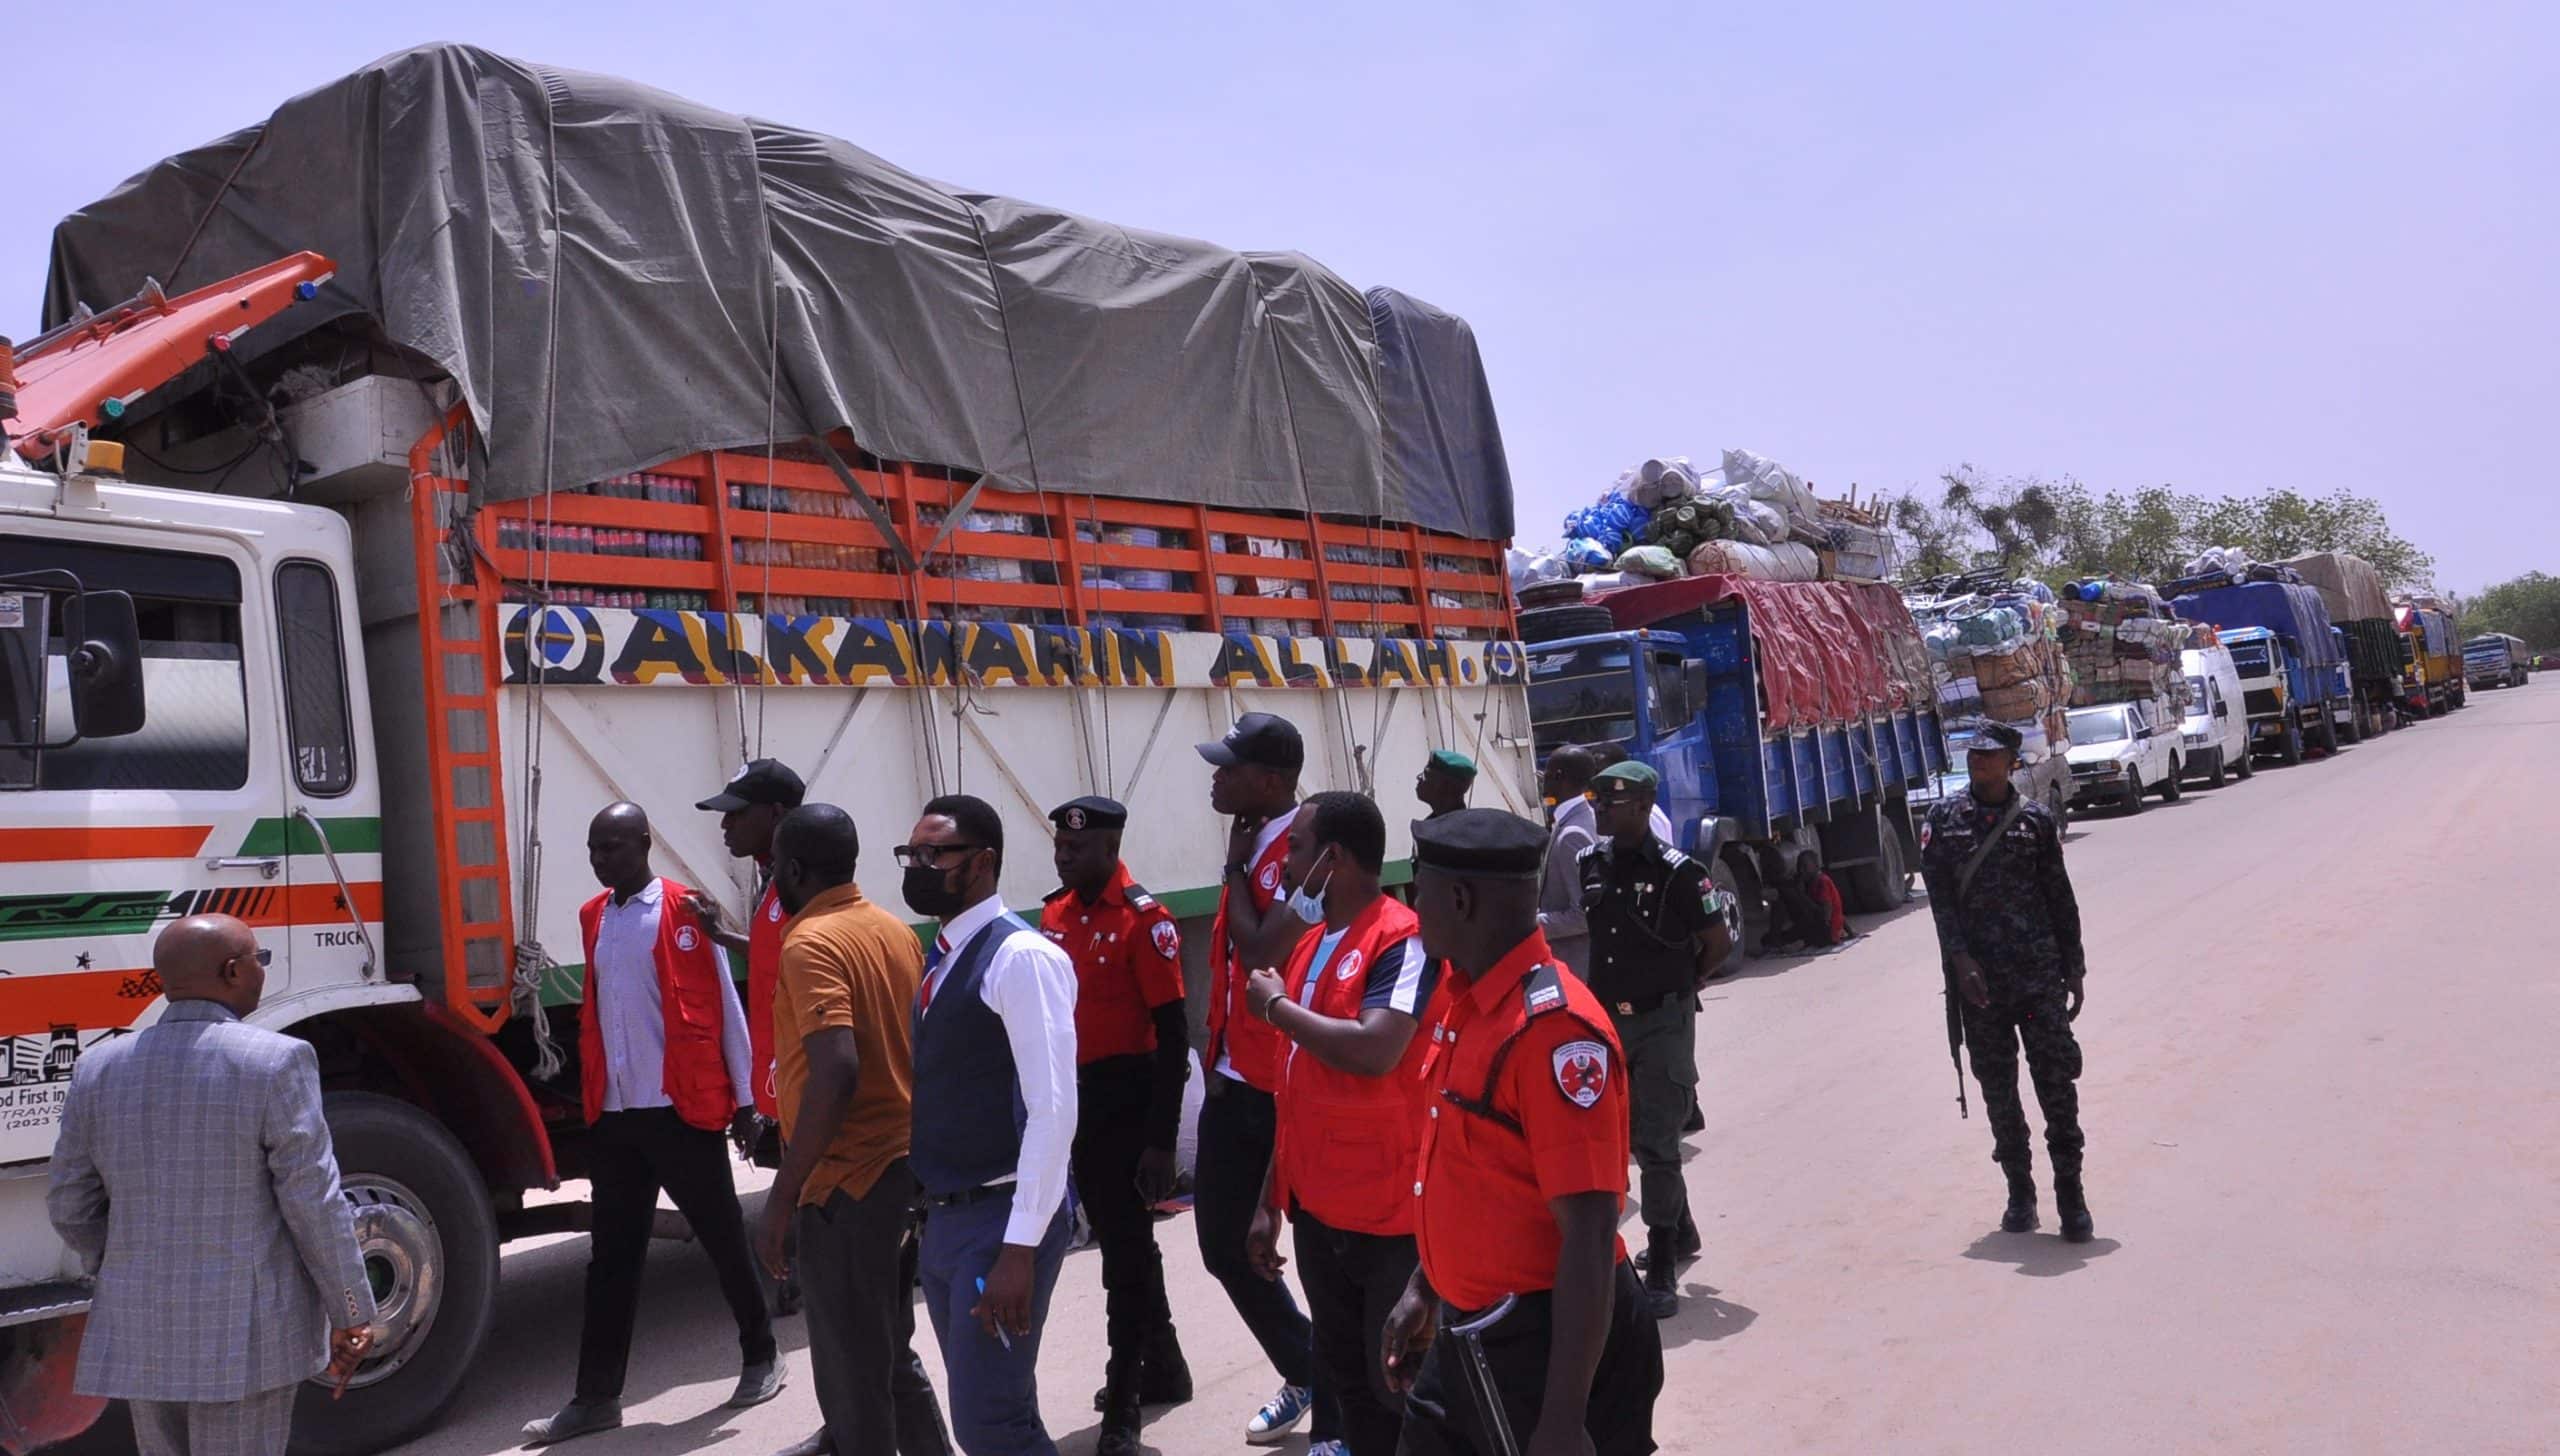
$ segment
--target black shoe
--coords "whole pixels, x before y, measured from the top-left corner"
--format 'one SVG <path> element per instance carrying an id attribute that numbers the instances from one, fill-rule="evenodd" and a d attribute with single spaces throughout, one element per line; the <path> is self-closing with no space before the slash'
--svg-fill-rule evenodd
<path id="1" fill-rule="evenodd" d="M 1106 1386 L 1106 1400 L 1095 1450 L 1097 1456 L 1140 1456 L 1142 1448 L 1139 1435 L 1142 1413 L 1135 1389 L 1117 1396 Z"/>
<path id="2" fill-rule="evenodd" d="M 2037 1191 L 2031 1169 L 2022 1164 L 2006 1167 L 2010 1198 L 1998 1225 L 2003 1233 L 2022 1233 L 2038 1228 Z"/>
<path id="3" fill-rule="evenodd" d="M 823 1426 L 818 1431 L 780 1452 L 775 1456 L 833 1456 L 833 1448 L 830 1434 Z"/>
<path id="4" fill-rule="evenodd" d="M 1138 1391 L 1142 1406 L 1151 1408 L 1186 1404 L 1194 1398 L 1194 1382 L 1174 1326 L 1168 1322 L 1147 1338 L 1144 1349 Z M 1095 1392 L 1093 1409 L 1098 1413 L 1107 1413 L 1108 1384 Z"/>
<path id="5" fill-rule="evenodd" d="M 1659 1321 L 1676 1314 L 1678 1304 L 1677 1261 L 1677 1231 L 1657 1229 L 1650 1232 L 1643 1283 L 1646 1312 Z"/>
<path id="6" fill-rule="evenodd" d="M 746 1409 L 766 1403 L 777 1397 L 786 1384 L 783 1372 L 776 1358 L 745 1367 L 730 1398 L 724 1405 L 730 1409 Z"/>
<path id="7" fill-rule="evenodd" d="M 2067 1178 L 2056 1176 L 2056 1200 L 2062 1238 L 2069 1243 L 2088 1243 L 2094 1236 L 2094 1225 L 2079 1178 L 2075 1175 Z"/>
<path id="8" fill-rule="evenodd" d="M 573 1400 L 553 1415 L 527 1423 L 521 1431 L 528 1446 L 547 1446 L 582 1436 L 618 1428 L 624 1423 L 619 1400 L 583 1402 Z"/>
<path id="9" fill-rule="evenodd" d="M 1692 1215 L 1684 1210 L 1678 1226 L 1677 1261 L 1684 1263 L 1695 1258 L 1703 1249 L 1702 1235 Z M 1652 1250 L 1649 1243 L 1647 1248 L 1634 1254 L 1633 1263 L 1640 1273 L 1649 1269 L 1652 1261 Z"/>

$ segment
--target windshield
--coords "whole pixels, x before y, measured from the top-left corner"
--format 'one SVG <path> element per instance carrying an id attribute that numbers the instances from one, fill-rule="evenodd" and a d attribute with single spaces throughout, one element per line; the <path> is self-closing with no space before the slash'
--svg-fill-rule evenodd
<path id="1" fill-rule="evenodd" d="M 2267 643 L 2261 640 L 2236 643 L 2229 646 L 2236 667 L 2243 675 L 2262 674 L 2268 670 L 2270 661 Z"/>
<path id="2" fill-rule="evenodd" d="M 2209 714 L 2210 707 L 2204 678 L 2190 675 L 2187 679 L 2188 695 L 2188 711 L 2190 716 L 2201 716 Z"/>
<path id="3" fill-rule="evenodd" d="M 1625 642 L 1606 642 L 1531 654 L 1528 694 L 1535 741 L 1541 755 L 1561 743 L 1621 742 L 1635 736 L 1635 688 L 1628 647 Z"/>
<path id="4" fill-rule="evenodd" d="M 2476 641 L 2464 646 L 2464 655 L 2468 658 L 2486 660 L 2496 660 L 2505 656 L 2507 651 L 2505 642 L 2492 640 L 2493 641 Z"/>
<path id="5" fill-rule="evenodd" d="M 2131 736 L 2125 710 L 2119 706 L 2074 710 L 2068 716 L 2069 737 L 2074 745 L 2123 741 Z"/>

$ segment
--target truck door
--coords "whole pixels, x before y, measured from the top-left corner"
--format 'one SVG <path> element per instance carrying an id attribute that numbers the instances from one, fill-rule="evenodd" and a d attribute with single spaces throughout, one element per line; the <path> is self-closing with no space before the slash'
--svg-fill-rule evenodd
<path id="1" fill-rule="evenodd" d="M 139 732 L 50 750 L 0 749 L 0 1165 L 42 1159 L 50 1152 L 62 1097 L 81 1053 L 155 1019 L 161 1003 L 150 955 L 158 930 L 181 915 L 219 910 L 249 922 L 276 957 L 269 985 L 284 977 L 281 857 L 263 847 L 283 809 L 263 594 L 253 558 L 233 540 L 148 530 L 24 521 L 0 529 L 0 573 L 67 569 L 88 589 L 130 592 L 139 628 L 146 717 Z M 43 742 L 69 737 L 64 650 L 57 613 L 47 649 Z"/>
<path id="2" fill-rule="evenodd" d="M 356 704 L 364 699 L 351 655 L 354 607 L 350 584 L 328 562 L 292 556 L 274 566 L 273 586 L 278 678 L 285 732 L 283 787 L 286 810 L 274 848 L 284 855 L 291 982 L 298 996 L 379 980 L 381 901 L 379 786 L 360 758 L 362 738 Z"/>

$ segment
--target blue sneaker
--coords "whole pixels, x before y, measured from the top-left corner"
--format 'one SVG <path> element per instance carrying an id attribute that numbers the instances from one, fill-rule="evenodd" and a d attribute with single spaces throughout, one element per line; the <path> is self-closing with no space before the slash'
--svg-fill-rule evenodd
<path id="1" fill-rule="evenodd" d="M 1280 1443 L 1306 1416 L 1312 1405 L 1312 1389 L 1306 1386 L 1286 1385 L 1262 1407 L 1248 1424 L 1244 1439 L 1250 1445 L 1272 1445 Z"/>
<path id="2" fill-rule="evenodd" d="M 1346 1443 L 1340 1440 L 1328 1440 L 1310 1443 L 1307 1456 L 1350 1456 L 1349 1448 Z"/>

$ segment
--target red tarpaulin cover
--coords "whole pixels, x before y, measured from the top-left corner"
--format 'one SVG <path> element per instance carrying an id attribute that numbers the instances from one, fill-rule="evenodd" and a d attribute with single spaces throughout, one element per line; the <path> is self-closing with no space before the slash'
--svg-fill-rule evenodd
<path id="1" fill-rule="evenodd" d="M 1881 583 L 1779 582 L 1727 575 L 1712 575 L 1672 580 L 1618 590 L 1594 599 L 1610 610 L 1618 630 L 1641 630 L 1703 608 L 1738 600 L 1748 607 L 1761 677 L 1766 721 L 1771 728 L 1805 727 L 1933 700 L 1924 677 L 1926 659 L 1917 627 L 1897 590 Z"/>

